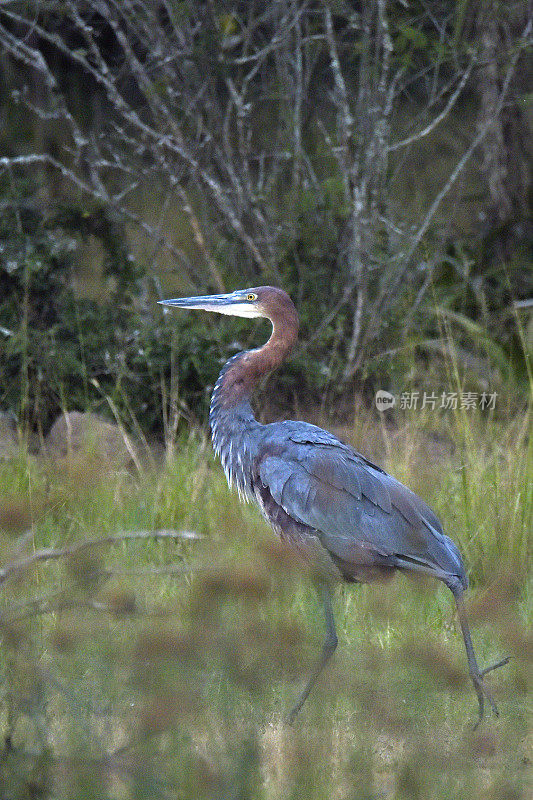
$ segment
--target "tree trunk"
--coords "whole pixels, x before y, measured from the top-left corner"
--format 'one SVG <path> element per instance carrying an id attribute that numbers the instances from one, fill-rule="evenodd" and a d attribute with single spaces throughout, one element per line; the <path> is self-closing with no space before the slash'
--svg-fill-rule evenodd
<path id="1" fill-rule="evenodd" d="M 515 29 L 523 30 L 527 20 L 527 2 L 511 8 L 499 0 L 481 0 L 477 8 L 475 21 L 477 37 L 480 44 L 480 65 L 477 73 L 479 102 L 479 128 L 485 127 L 490 122 L 490 128 L 482 143 L 482 169 L 486 179 L 490 200 L 487 211 L 486 228 L 495 243 L 494 258 L 506 260 L 510 257 L 514 244 L 525 234 L 525 226 L 521 225 L 528 217 L 528 191 L 530 182 L 529 161 L 526 142 L 522 132 L 527 129 L 518 99 L 521 83 L 526 84 L 525 64 L 519 65 L 513 77 L 507 101 L 497 113 L 503 79 L 513 47 L 516 43 Z"/>

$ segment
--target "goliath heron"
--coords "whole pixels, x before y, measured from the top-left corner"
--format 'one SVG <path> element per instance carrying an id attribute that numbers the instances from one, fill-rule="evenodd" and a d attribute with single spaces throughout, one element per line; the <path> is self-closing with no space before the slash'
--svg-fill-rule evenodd
<path id="1" fill-rule="evenodd" d="M 250 403 L 250 394 L 261 377 L 280 365 L 297 339 L 299 319 L 290 297 L 280 288 L 265 286 L 225 294 L 162 300 L 161 304 L 172 307 L 205 310 L 233 316 L 269 318 L 273 327 L 269 340 L 262 347 L 234 355 L 223 367 L 212 393 L 210 416 L 213 446 L 222 463 L 230 486 L 235 484 L 241 497 L 255 501 L 277 534 L 310 564 L 314 573 L 319 575 L 327 633 L 319 660 L 288 718 L 292 722 L 338 643 L 330 593 L 335 581 L 366 582 L 391 576 L 395 570 L 423 573 L 444 581 L 453 594 L 464 641 L 470 676 L 479 702 L 479 723 L 483 717 L 485 697 L 497 716 L 497 707 L 483 679 L 487 673 L 509 662 L 507 658 L 481 670 L 478 666 L 463 602 L 463 593 L 469 584 L 458 548 L 444 533 L 438 518 L 423 500 L 384 471 L 330 433 L 314 425 L 299 421 L 285 421 L 263 425 L 255 419 Z"/>

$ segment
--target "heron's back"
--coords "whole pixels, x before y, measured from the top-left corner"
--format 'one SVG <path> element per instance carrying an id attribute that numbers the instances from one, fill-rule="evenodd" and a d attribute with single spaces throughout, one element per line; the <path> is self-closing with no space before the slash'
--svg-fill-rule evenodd
<path id="1" fill-rule="evenodd" d="M 459 551 L 450 538 L 445 535 L 437 517 L 421 498 L 328 432 L 307 423 L 283 422 L 264 427 L 253 465 L 252 488 L 262 511 L 279 533 L 320 570 L 347 580 L 367 581 L 396 569 L 426 572 L 445 581 L 458 580 L 466 588 L 467 578 Z"/>

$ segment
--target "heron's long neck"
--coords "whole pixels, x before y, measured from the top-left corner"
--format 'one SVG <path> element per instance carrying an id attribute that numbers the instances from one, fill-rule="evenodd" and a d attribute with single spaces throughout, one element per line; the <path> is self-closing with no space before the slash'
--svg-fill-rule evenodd
<path id="1" fill-rule="evenodd" d="M 250 396 L 261 377 L 276 368 L 284 359 L 297 337 L 297 319 L 294 325 L 283 325 L 283 334 L 278 333 L 277 326 L 273 322 L 273 332 L 267 343 L 259 349 L 242 352 L 232 357 L 223 367 L 214 388 L 210 408 L 210 423 L 214 449 L 221 460 L 230 484 L 235 482 L 239 491 L 245 494 L 251 494 L 249 479 L 251 472 L 251 464 L 256 454 L 255 450 L 259 440 L 258 433 L 263 426 L 256 420 L 250 402 Z"/>
<path id="2" fill-rule="evenodd" d="M 216 415 L 220 411 L 231 412 L 244 405 L 249 406 L 249 399 L 253 390 L 261 378 L 281 364 L 296 340 L 298 331 L 298 320 L 294 311 L 294 316 L 289 316 L 280 320 L 273 321 L 273 329 L 269 340 L 260 348 L 239 353 L 233 357 L 224 365 L 214 389 L 211 404 L 211 413 Z"/>
<path id="3" fill-rule="evenodd" d="M 213 447 L 223 466 L 230 487 L 235 483 L 240 494 L 251 500 L 253 493 L 251 483 L 252 465 L 256 455 L 257 433 L 262 426 L 255 418 L 249 399 L 249 394 L 237 394 L 231 390 L 233 375 L 238 366 L 238 361 L 245 357 L 247 353 L 238 353 L 225 364 L 214 387 L 210 407 L 210 423 Z"/>

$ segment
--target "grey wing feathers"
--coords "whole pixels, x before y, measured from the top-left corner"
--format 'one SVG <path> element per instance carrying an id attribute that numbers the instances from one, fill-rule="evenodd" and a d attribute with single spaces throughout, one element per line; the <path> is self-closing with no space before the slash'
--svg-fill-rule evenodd
<path id="1" fill-rule="evenodd" d="M 361 558 L 374 556 L 375 563 L 430 572 L 444 580 L 449 576 L 457 576 L 466 585 L 464 569 L 457 547 L 443 533 L 439 520 L 424 501 L 389 475 L 326 432 L 300 423 L 297 430 L 284 431 L 285 435 L 265 444 L 256 464 L 257 478 L 275 501 L 291 518 L 313 530 L 329 553 L 343 563 L 343 572 L 361 563 Z"/>

